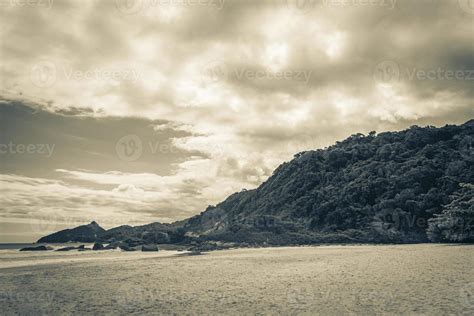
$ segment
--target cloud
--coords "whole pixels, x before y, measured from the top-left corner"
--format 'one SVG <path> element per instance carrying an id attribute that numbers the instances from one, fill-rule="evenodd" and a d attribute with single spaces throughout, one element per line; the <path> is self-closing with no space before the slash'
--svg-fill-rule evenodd
<path id="1" fill-rule="evenodd" d="M 442 125 L 448 123 L 463 123 L 474 116 L 472 80 L 474 66 L 472 38 L 472 11 L 458 0 L 302 1 L 285 0 L 265 1 L 144 1 L 128 2 L 142 5 L 123 7 L 117 1 L 55 1 L 51 7 L 8 3 L 0 13 L 0 94 L 4 100 L 0 105 L 2 130 L 0 144 L 55 145 L 51 156 L 7 153 L 1 156 L 0 172 L 25 186 L 24 179 L 45 179 L 69 190 L 85 189 L 92 196 L 103 191 L 111 198 L 128 199 L 126 204 L 110 203 L 125 212 L 139 209 L 156 219 L 176 219 L 196 213 L 235 190 L 254 187 L 267 178 L 275 167 L 299 151 L 323 147 L 357 132 L 397 130 L 413 125 Z M 101 200 L 90 199 L 91 208 L 102 209 Z M 142 194 L 146 201 L 132 200 Z M 9 191 L 8 196 L 18 198 L 15 192 Z M 66 208 L 74 209 L 72 201 Z"/>

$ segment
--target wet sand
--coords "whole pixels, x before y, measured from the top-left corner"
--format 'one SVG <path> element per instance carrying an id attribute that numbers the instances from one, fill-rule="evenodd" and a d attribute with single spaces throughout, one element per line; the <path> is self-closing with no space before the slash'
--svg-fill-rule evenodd
<path id="1" fill-rule="evenodd" d="M 281 248 L 241 249 L 211 252 L 203 255 L 189 256 L 174 251 L 164 251 L 157 253 L 131 253 L 115 251 L 53 253 L 30 253 L 7 251 L 0 251 L 0 297 L 3 314 L 130 314 L 339 314 L 379 314 L 472 315 L 474 311 L 474 245 L 417 245 L 289 247 Z"/>

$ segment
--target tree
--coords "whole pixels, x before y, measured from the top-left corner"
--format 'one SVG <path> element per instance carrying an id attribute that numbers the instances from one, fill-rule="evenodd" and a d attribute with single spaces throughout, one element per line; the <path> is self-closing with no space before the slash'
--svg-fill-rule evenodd
<path id="1" fill-rule="evenodd" d="M 427 231 L 428 238 L 433 241 L 462 242 L 474 242 L 474 184 L 461 184 L 460 189 L 452 195 L 452 201 L 444 208 L 442 213 L 429 220 L 429 225 Z"/>

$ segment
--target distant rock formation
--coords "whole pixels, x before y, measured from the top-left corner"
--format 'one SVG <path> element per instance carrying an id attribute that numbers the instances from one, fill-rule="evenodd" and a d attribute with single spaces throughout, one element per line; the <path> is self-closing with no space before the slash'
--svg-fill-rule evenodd
<path id="1" fill-rule="evenodd" d="M 79 249 L 77 247 L 69 246 L 67 247 L 65 247 L 57 249 L 54 251 L 62 252 L 75 250 Z"/>
<path id="2" fill-rule="evenodd" d="M 40 243 L 54 243 L 77 242 L 95 242 L 106 230 L 101 227 L 94 221 L 87 225 L 83 225 L 72 229 L 67 229 L 45 236 L 41 238 L 36 242 Z"/>
<path id="3" fill-rule="evenodd" d="M 51 250 L 54 248 L 47 246 L 37 246 L 33 247 L 25 247 L 20 249 L 20 251 L 44 251 Z"/>

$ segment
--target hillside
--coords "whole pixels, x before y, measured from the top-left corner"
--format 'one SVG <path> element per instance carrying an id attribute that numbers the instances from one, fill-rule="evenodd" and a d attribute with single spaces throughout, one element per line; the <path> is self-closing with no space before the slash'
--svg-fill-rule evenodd
<path id="1" fill-rule="evenodd" d="M 80 226 L 70 229 L 66 229 L 41 238 L 36 242 L 41 243 L 52 243 L 75 242 L 93 242 L 98 239 L 101 234 L 106 231 L 101 227 L 94 221 L 89 224 Z"/>
<path id="2" fill-rule="evenodd" d="M 249 242 L 265 242 L 278 244 L 324 242 L 427 242 L 428 220 L 441 213 L 444 205 L 450 204 L 452 195 L 458 191 L 461 183 L 474 183 L 474 119 L 460 126 L 430 127 L 423 128 L 415 126 L 400 132 L 386 132 L 376 135 L 374 131 L 368 135 L 356 134 L 326 149 L 303 152 L 296 155 L 292 161 L 280 165 L 269 179 L 256 189 L 235 193 L 221 203 L 190 219 L 184 228 L 205 236 L 204 239 Z"/>
<path id="3" fill-rule="evenodd" d="M 291 244 L 367 242 L 386 243 L 409 243 L 435 241 L 453 241 L 460 242 L 473 241 L 474 205 L 474 119 L 460 126 L 450 125 L 441 128 L 413 126 L 405 131 L 363 134 L 356 134 L 328 148 L 297 153 L 294 159 L 279 166 L 270 178 L 255 189 L 235 193 L 222 202 L 187 220 L 170 224 L 155 223 L 138 227 L 123 226 L 100 233 L 96 239 L 101 241 L 122 240 L 133 237 L 148 242 L 171 243 L 210 243 L 216 241 L 237 243 L 286 245 Z"/>

